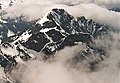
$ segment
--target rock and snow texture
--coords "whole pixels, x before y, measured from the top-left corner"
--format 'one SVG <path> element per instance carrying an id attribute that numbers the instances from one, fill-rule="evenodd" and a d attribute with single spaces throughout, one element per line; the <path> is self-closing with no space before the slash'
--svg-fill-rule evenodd
<path id="1" fill-rule="evenodd" d="M 98 50 L 98 52 L 100 51 L 95 48 L 88 45 L 95 43 L 93 42 L 95 37 L 96 38 L 106 33 L 109 29 L 110 31 L 110 27 L 103 25 L 101 25 L 97 23 L 92 20 L 86 19 L 84 16 L 82 17 L 75 18 L 69 14 L 63 9 L 52 9 L 46 16 L 37 21 L 33 27 L 22 32 L 22 34 L 19 34 L 12 37 L 10 37 L 10 41 L 8 41 L 4 42 L 1 46 L 1 58 L 8 57 L 9 55 L 11 59 L 12 57 L 16 65 L 20 58 L 24 60 L 27 60 L 32 57 L 28 55 L 31 54 L 27 51 L 30 50 L 32 50 L 38 52 L 42 52 L 48 55 L 45 56 L 48 57 L 49 57 L 49 55 L 53 54 L 58 51 L 62 49 L 67 46 L 72 46 L 84 43 L 86 44 L 86 49 L 93 50 L 95 49 L 96 53 Z M 102 53 L 103 51 L 99 52 Z M 13 63 L 12 61 L 11 63 Z M 8 50 L 10 51 L 7 51 Z M 17 60 L 14 60 L 15 59 Z"/>
<path id="2" fill-rule="evenodd" d="M 37 20 L 34 24 L 33 22 L 31 27 L 28 27 L 32 24 L 22 23 L 20 22 L 18 23 L 15 24 L 17 25 L 10 25 L 18 28 L 23 25 L 25 27 L 26 25 L 28 28 L 20 30 L 17 30 L 21 32 L 16 32 L 15 35 L 8 37 L 9 39 L 2 43 L 0 47 L 0 64 L 4 69 L 5 72 L 12 71 L 13 68 L 19 63 L 24 63 L 24 61 L 29 61 L 27 60 L 32 59 L 35 57 L 34 52 L 33 54 L 29 51 L 33 51 L 37 53 L 43 53 L 45 54 L 42 58 L 46 60 L 55 55 L 58 51 L 63 49 L 68 46 L 72 46 L 79 45 L 79 44 L 85 48 L 79 53 L 74 56 L 76 57 L 73 57 L 73 60 L 80 61 L 85 60 L 92 55 L 95 55 L 92 57 L 96 58 L 96 60 L 90 63 L 90 70 L 93 71 L 96 69 L 96 64 L 104 60 L 104 57 L 107 57 L 106 48 L 101 48 L 94 46 L 96 45 L 94 41 L 94 39 L 101 38 L 105 35 L 111 30 L 111 27 L 97 23 L 91 19 L 86 19 L 84 16 L 75 18 L 66 11 L 63 9 L 52 9 L 49 13 L 42 18 Z M 7 28 L 6 32 L 9 33 L 10 33 Z M 20 25 L 19 27 L 19 23 L 20 23 Z"/>

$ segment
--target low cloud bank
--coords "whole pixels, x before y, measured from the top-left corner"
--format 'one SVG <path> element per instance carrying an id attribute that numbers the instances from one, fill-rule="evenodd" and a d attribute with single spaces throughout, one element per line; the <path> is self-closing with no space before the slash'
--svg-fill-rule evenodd
<path id="1" fill-rule="evenodd" d="M 52 8 L 62 8 L 69 12 L 72 15 L 76 17 L 83 16 L 88 17 L 86 18 L 92 19 L 103 24 L 105 24 L 115 27 L 120 27 L 120 13 L 112 11 L 110 11 L 107 9 L 114 7 L 119 7 L 120 3 L 120 1 L 118 0 L 33 0 L 35 1 L 31 0 L 23 0 L 23 2 L 14 4 L 12 7 L 9 7 L 3 10 L 8 13 L 4 16 L 7 17 L 14 18 L 22 15 L 23 16 L 27 16 L 25 17 L 29 20 L 35 20 L 43 16 L 50 11 L 51 11 Z"/>

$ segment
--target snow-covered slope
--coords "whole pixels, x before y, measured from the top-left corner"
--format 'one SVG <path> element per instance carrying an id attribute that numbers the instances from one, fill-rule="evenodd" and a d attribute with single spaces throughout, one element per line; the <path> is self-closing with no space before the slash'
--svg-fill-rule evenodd
<path id="1" fill-rule="evenodd" d="M 17 34 L 19 34 L 25 30 L 32 27 L 32 22 L 29 22 L 25 21 L 23 16 L 18 17 L 11 19 L 13 18 L 6 17 L 3 15 L 7 14 L 3 11 L 9 7 L 13 6 L 11 5 L 19 4 L 23 1 L 21 0 L 0 0 L 0 44 L 4 42 L 9 40 L 9 37 L 13 36 Z"/>

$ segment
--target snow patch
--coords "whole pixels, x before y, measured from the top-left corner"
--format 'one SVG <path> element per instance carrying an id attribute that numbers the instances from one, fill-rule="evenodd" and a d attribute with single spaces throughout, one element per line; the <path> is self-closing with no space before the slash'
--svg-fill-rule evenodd
<path id="1" fill-rule="evenodd" d="M 15 48 L 10 48 L 12 47 L 6 48 L 2 47 L 1 50 L 4 54 L 10 55 L 12 57 L 16 55 L 18 55 L 17 49 L 16 51 Z"/>
<path id="2" fill-rule="evenodd" d="M 28 40 L 32 35 L 33 34 L 29 34 L 29 31 L 24 32 L 15 42 L 14 40 L 14 43 L 18 41 L 24 41 L 24 42 Z"/>
<path id="3" fill-rule="evenodd" d="M 42 29 L 39 31 L 43 33 L 46 32 L 47 32 L 53 29 L 54 29 L 58 28 L 56 27 L 52 28 L 48 28 Z"/>
<path id="4" fill-rule="evenodd" d="M 43 23 L 47 21 L 49 21 L 48 17 L 47 19 L 48 12 L 44 17 L 39 20 L 36 24 L 41 24 L 39 25 L 43 26 Z"/>
<path id="5" fill-rule="evenodd" d="M 12 31 L 8 30 L 8 35 L 7 33 L 8 37 L 15 35 Z"/>

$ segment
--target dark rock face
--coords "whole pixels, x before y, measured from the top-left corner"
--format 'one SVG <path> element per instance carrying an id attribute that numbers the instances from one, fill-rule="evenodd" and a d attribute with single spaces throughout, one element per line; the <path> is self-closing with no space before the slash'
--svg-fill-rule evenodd
<path id="1" fill-rule="evenodd" d="M 32 49 L 38 52 L 45 46 L 45 44 L 49 42 L 49 41 L 43 33 L 36 33 L 32 35 L 27 42 L 21 43 L 21 44 L 30 49 Z"/>
<path id="2" fill-rule="evenodd" d="M 73 18 L 74 20 L 73 16 L 69 15 L 64 9 L 58 9 L 60 10 L 56 9 L 53 9 L 51 13 L 50 11 L 50 14 L 46 17 L 49 19 L 53 21 L 54 21 L 59 24 L 59 26 L 63 28 L 65 31 L 65 32 L 70 33 L 72 33 L 73 27 L 71 27 L 71 22 Z"/>
<path id="3" fill-rule="evenodd" d="M 60 32 L 53 29 L 53 30 L 48 31 L 46 34 L 50 37 L 51 37 L 54 42 L 56 42 L 62 39 L 63 38 L 65 37 L 60 33 Z"/>
<path id="4" fill-rule="evenodd" d="M 85 57 L 83 56 L 89 56 L 93 53 L 98 55 L 99 53 L 99 61 L 91 62 L 90 64 L 91 69 L 94 69 L 96 64 L 101 60 L 105 60 L 104 59 L 101 55 L 105 56 L 106 54 L 105 50 L 100 49 L 92 47 L 91 44 L 94 44 L 94 39 L 106 33 L 110 30 L 110 27 L 106 26 L 107 25 L 102 25 L 95 22 L 91 19 L 87 19 L 83 16 L 84 17 L 79 17 L 75 19 L 74 17 L 69 14 L 63 9 L 52 9 L 52 11 L 46 16 L 41 19 L 36 21 L 35 25 L 32 25 L 32 28 L 28 28 L 23 31 L 22 31 L 19 33 L 16 32 L 16 34 L 14 36 L 10 37 L 10 41 L 8 41 L 8 43 L 3 42 L 2 46 L 1 44 L 0 64 L 5 70 L 6 71 L 10 69 L 17 64 L 18 57 L 22 60 L 26 61 L 33 57 L 31 55 L 28 51 L 29 50 L 33 50 L 37 52 L 42 52 L 46 54 L 45 59 L 49 58 L 50 55 L 55 53 L 57 51 L 62 49 L 67 46 L 72 46 L 80 44 L 78 43 L 83 43 L 86 45 L 86 49 L 81 53 L 79 53 L 72 59 L 79 62 L 80 61 L 85 60 Z M 7 54 L 5 50 L 1 50 L 5 48 L 10 49 L 16 51 L 16 54 L 12 54 L 12 52 L 9 54 Z M 20 26 L 18 24 L 18 28 L 24 24 L 20 24 Z"/>

